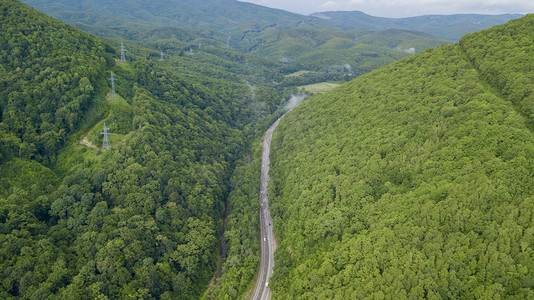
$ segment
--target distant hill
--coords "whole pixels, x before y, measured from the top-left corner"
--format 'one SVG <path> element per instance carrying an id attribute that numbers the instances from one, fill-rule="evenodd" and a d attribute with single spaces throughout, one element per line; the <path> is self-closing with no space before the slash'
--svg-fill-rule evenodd
<path id="1" fill-rule="evenodd" d="M 337 29 L 303 28 L 296 28 L 288 30 L 274 32 L 260 36 L 261 41 L 255 49 L 255 53 L 275 59 L 287 58 L 304 66 L 308 69 L 318 69 L 347 64 L 353 66 L 355 73 L 362 74 L 380 66 L 406 56 L 447 42 L 446 40 L 440 39 L 424 33 L 402 30 L 366 31 L 345 31 Z"/>
<path id="2" fill-rule="evenodd" d="M 270 204 L 278 246 L 275 258 L 274 274 L 269 284 L 275 299 L 362 299 L 366 298 L 425 299 L 491 299 L 506 298 L 529 299 L 534 297 L 534 175 L 534 43 L 534 14 L 492 28 L 466 35 L 457 44 L 440 46 L 400 60 L 366 74 L 327 93 L 309 98 L 285 116 L 274 133 L 271 151 L 271 182 L 269 188 Z"/>
<path id="3" fill-rule="evenodd" d="M 381 30 L 393 28 L 425 32 L 438 37 L 445 39 L 457 41 L 465 34 L 489 28 L 493 26 L 502 24 L 512 19 L 518 18 L 524 16 L 517 14 L 487 15 L 477 14 L 430 15 L 402 18 L 388 18 L 371 16 L 359 11 L 330 11 L 311 14 L 315 17 L 332 22 L 346 30 L 355 29 Z"/>
<path id="4" fill-rule="evenodd" d="M 169 1 L 159 0 L 149 2 L 137 0 L 106 1 L 102 0 L 93 1 L 73 0 L 45 1 L 27 0 L 23 2 L 65 22 L 78 26 L 83 24 L 85 30 L 97 34 L 103 30 L 107 31 L 108 37 L 111 31 L 118 37 L 134 39 L 140 32 L 162 27 L 176 27 L 207 31 L 205 32 L 225 44 L 230 36 L 230 44 L 234 46 L 252 41 L 255 37 L 265 30 L 271 28 L 290 28 L 298 26 L 320 24 L 327 27 L 332 25 L 325 21 L 310 17 L 239 1 L 231 0 L 206 0 L 202 1 L 182 0 L 173 0 Z"/>

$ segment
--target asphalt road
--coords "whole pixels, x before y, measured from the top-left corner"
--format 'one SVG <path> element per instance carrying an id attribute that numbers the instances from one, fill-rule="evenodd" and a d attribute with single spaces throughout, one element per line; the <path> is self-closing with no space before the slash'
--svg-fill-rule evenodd
<path id="1" fill-rule="evenodd" d="M 280 121 L 280 117 L 267 131 L 264 136 L 262 158 L 261 178 L 260 189 L 260 215 L 261 237 L 261 261 L 259 275 L 256 284 L 254 294 L 252 298 L 254 300 L 267 300 L 271 298 L 271 292 L 268 286 L 269 280 L 273 272 L 275 243 L 272 227 L 272 219 L 270 215 L 270 211 L 268 201 L 267 185 L 269 180 L 269 157 L 272 135 L 276 127 Z"/>

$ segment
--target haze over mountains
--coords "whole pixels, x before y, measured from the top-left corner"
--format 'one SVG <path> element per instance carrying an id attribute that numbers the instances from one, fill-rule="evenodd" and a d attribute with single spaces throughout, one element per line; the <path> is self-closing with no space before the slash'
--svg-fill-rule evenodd
<path id="1" fill-rule="evenodd" d="M 344 29 L 357 29 L 382 30 L 392 28 L 425 32 L 444 39 L 457 41 L 465 34 L 489 28 L 496 25 L 502 24 L 512 19 L 518 18 L 524 15 L 516 14 L 488 15 L 474 14 L 434 15 L 427 15 L 403 18 L 388 18 L 371 16 L 359 11 L 340 11 L 334 12 L 330 11 L 311 14 L 312 16 L 332 22 Z"/>

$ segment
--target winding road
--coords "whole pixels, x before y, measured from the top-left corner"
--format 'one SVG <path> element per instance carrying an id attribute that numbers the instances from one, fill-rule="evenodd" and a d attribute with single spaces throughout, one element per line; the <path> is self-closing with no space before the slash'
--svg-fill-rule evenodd
<path id="1" fill-rule="evenodd" d="M 267 186 L 269 179 L 269 157 L 272 135 L 275 129 L 279 123 L 281 118 L 280 118 L 266 131 L 263 142 L 262 163 L 261 173 L 260 194 L 260 215 L 261 237 L 261 261 L 258 279 L 257 279 L 253 297 L 251 298 L 254 300 L 267 300 L 271 298 L 271 292 L 268 286 L 269 280 L 273 272 L 275 243 L 272 227 L 272 220 L 269 207 L 268 200 Z"/>

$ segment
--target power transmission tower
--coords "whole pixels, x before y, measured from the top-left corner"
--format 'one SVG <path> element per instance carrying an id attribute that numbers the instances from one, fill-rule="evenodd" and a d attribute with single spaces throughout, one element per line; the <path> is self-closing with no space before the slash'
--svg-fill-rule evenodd
<path id="1" fill-rule="evenodd" d="M 160 60 L 163 61 L 164 59 L 164 55 L 162 50 L 160 50 Z"/>
<path id="2" fill-rule="evenodd" d="M 109 137 L 110 133 L 108 131 L 109 128 L 107 128 L 105 122 L 104 125 L 104 131 L 100 133 L 104 136 L 103 143 L 103 149 L 107 149 L 111 148 L 111 143 L 110 145 Z"/>
<path id="3" fill-rule="evenodd" d="M 111 78 L 108 80 L 111 80 L 112 90 L 112 96 L 114 99 L 115 95 L 115 87 L 114 82 L 115 80 L 113 72 L 111 72 Z"/>
<path id="4" fill-rule="evenodd" d="M 228 36 L 227 43 L 227 47 L 229 47 L 230 43 L 231 36 Z"/>
<path id="5" fill-rule="evenodd" d="M 203 43 L 199 42 L 199 46 L 198 46 L 200 50 L 202 48 L 202 44 Z"/>
<path id="6" fill-rule="evenodd" d="M 127 51 L 124 47 L 123 42 L 121 42 L 121 47 L 120 49 L 121 57 L 120 61 L 123 62 L 125 62 L 126 61 L 125 56 L 125 52 Z"/>

